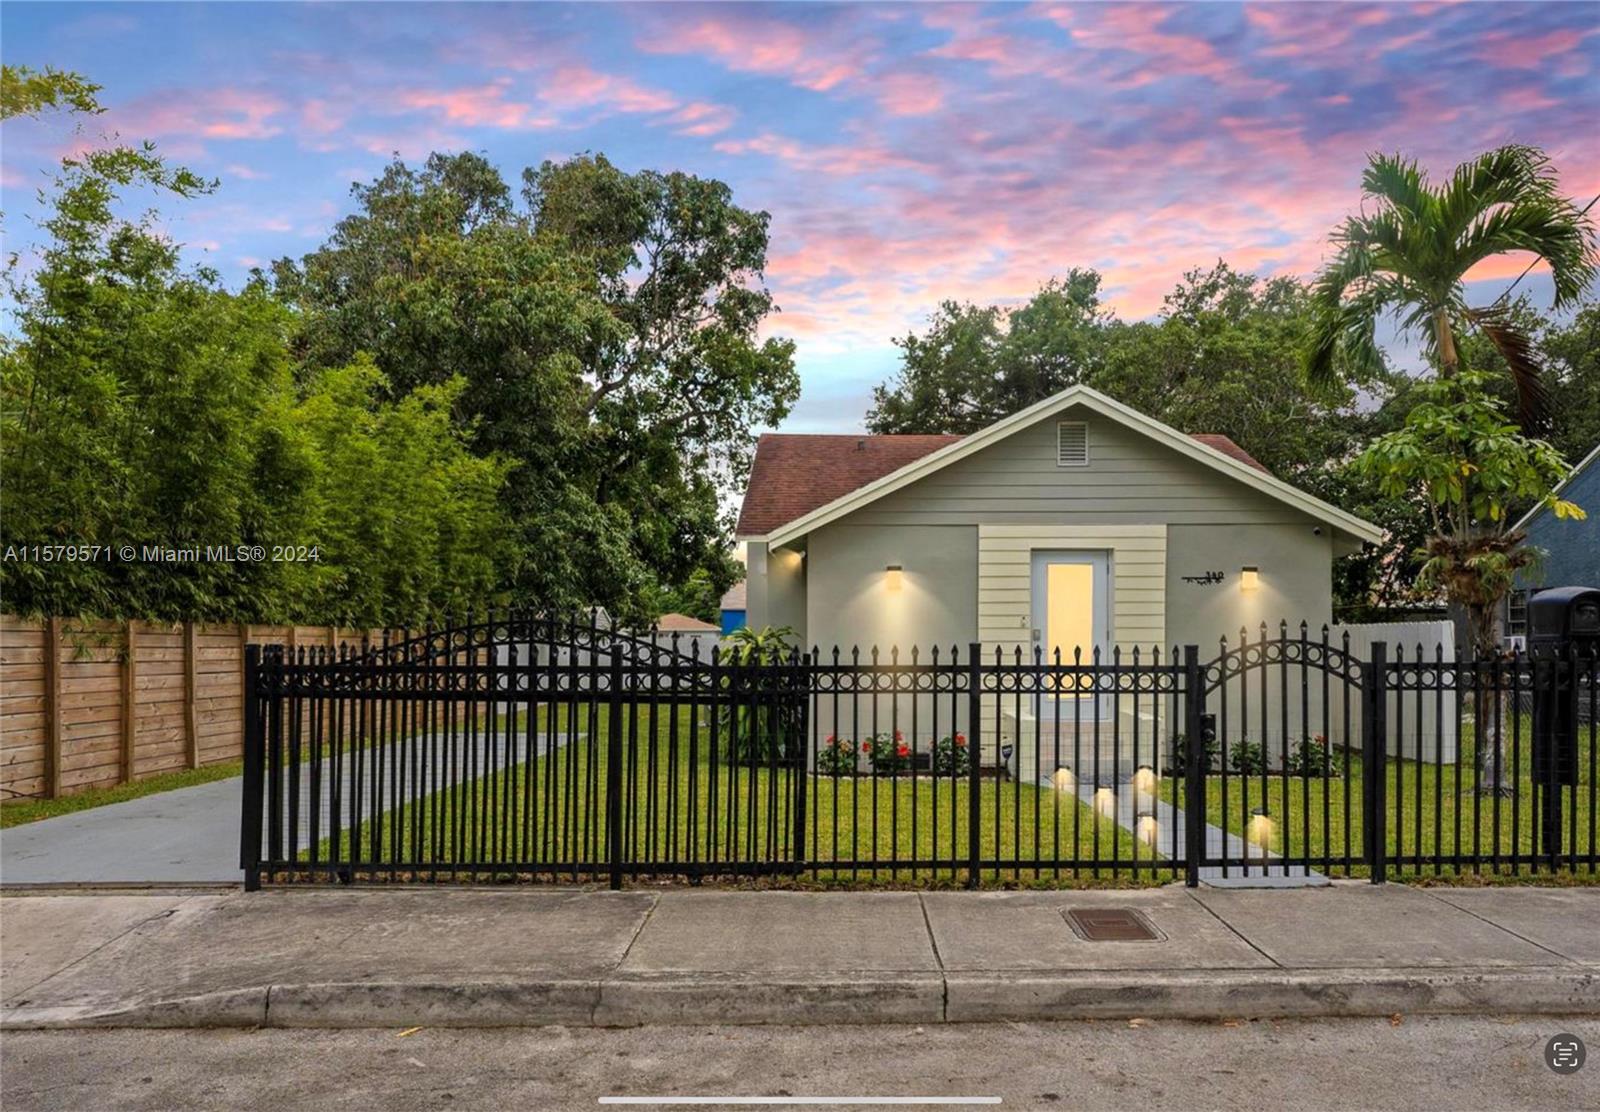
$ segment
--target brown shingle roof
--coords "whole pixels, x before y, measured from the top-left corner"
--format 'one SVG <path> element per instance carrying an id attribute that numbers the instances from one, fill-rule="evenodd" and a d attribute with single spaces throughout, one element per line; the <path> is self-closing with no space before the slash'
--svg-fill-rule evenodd
<path id="1" fill-rule="evenodd" d="M 956 435 L 859 435 L 764 434 L 760 437 L 737 527 L 737 534 L 760 536 L 963 437 Z"/>
<path id="2" fill-rule="evenodd" d="M 655 624 L 657 629 L 662 632 L 720 632 L 720 626 L 677 613 L 668 613 L 660 616 Z"/>
<path id="3" fill-rule="evenodd" d="M 1192 438 L 1266 474 L 1272 474 L 1269 470 L 1228 437 L 1221 434 L 1190 434 Z"/>
<path id="4" fill-rule="evenodd" d="M 736 531 L 741 536 L 761 536 L 964 437 L 957 435 L 859 435 L 764 434 L 760 437 Z M 1194 439 L 1267 474 L 1268 470 L 1230 439 L 1221 434 L 1194 434 Z"/>

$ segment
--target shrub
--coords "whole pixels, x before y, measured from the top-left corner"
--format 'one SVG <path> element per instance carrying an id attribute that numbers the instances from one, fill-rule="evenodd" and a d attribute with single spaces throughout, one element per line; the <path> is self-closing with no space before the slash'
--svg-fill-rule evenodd
<path id="1" fill-rule="evenodd" d="M 723 757 L 731 763 L 759 765 L 774 761 L 803 761 L 805 744 L 800 732 L 798 718 L 781 707 L 760 703 L 756 705 L 740 701 L 723 707 L 720 712 L 723 734 Z M 768 627 L 759 630 L 748 627 L 737 630 L 724 642 L 722 662 L 735 668 L 759 668 L 780 665 L 791 659 L 793 650 L 788 641 L 795 635 L 791 627 Z M 734 681 L 732 675 L 725 675 L 723 683 L 732 692 Z"/>
<path id="2" fill-rule="evenodd" d="M 1262 745 L 1243 739 L 1231 745 L 1228 760 L 1230 767 L 1237 773 L 1245 775 L 1262 773 L 1266 771 L 1266 758 Z"/>
<path id="3" fill-rule="evenodd" d="M 1331 758 L 1325 735 L 1315 734 L 1295 742 L 1290 751 L 1287 762 L 1287 770 L 1294 775 L 1314 778 L 1339 777 L 1340 771 Z"/>
<path id="4" fill-rule="evenodd" d="M 965 734 L 956 733 L 952 736 L 947 736 L 935 742 L 933 750 L 933 768 L 936 773 L 958 775 L 967 773 L 970 768 L 971 754 Z"/>
<path id="5" fill-rule="evenodd" d="M 857 766 L 857 748 L 854 742 L 848 739 L 842 739 L 830 734 L 816 753 L 815 770 L 818 774 L 835 776 L 848 775 L 854 772 Z"/>
<path id="6" fill-rule="evenodd" d="M 888 773 L 909 768 L 911 761 L 911 750 L 901 731 L 897 730 L 891 734 L 878 734 L 861 743 L 861 750 L 866 753 L 874 771 L 878 773 Z"/>

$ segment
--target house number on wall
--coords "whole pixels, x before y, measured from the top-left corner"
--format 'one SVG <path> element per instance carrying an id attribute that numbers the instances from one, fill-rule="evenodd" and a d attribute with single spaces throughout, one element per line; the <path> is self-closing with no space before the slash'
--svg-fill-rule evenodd
<path id="1" fill-rule="evenodd" d="M 1222 571 L 1208 571 L 1199 575 L 1182 576 L 1183 581 L 1200 585 L 1209 585 L 1221 583 L 1225 577 Z"/>

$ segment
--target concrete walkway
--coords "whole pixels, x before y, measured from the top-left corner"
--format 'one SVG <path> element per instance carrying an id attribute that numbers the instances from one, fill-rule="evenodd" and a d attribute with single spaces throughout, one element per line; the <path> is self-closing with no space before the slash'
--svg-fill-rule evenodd
<path id="1" fill-rule="evenodd" d="M 0 899 L 0 1026 L 445 1026 L 988 1021 L 1138 1016 L 1180 1018 L 1417 1013 L 1600 1015 L 1600 889 L 1421 889 L 1338 881 L 1324 888 L 1270 891 L 1169 888 L 1113 891 L 968 893 L 494 889 L 292 889 L 261 892 L 13 894 Z M 1070 929 L 1067 910 L 1136 909 L 1162 935 L 1156 942 L 1090 942 Z"/>
<path id="2" fill-rule="evenodd" d="M 0 831 L 0 884 L 57 884 L 242 883 L 239 858 L 243 780 L 237 777 L 77 812 Z M 506 747 L 504 738 L 480 737 L 470 763 L 463 739 L 457 739 L 457 765 L 449 768 L 441 754 L 421 786 L 409 785 L 401 795 L 403 801 L 450 787 L 474 775 L 478 777 L 506 766 L 508 754 L 525 757 L 525 738 L 518 733 L 515 747 Z M 341 812 L 347 814 L 352 801 L 361 815 L 370 814 L 370 771 L 361 798 L 354 799 L 354 769 L 346 765 L 342 774 Z M 309 844 L 312 795 L 308 766 L 300 775 L 298 809 L 301 847 Z M 324 838 L 332 828 L 329 813 L 332 786 L 324 784 L 319 792 L 319 830 Z M 543 754 L 552 744 L 551 734 L 539 735 L 538 753 Z M 289 776 L 283 777 L 284 815 L 288 815 Z M 385 777 L 380 803 L 389 800 L 389 780 Z M 384 766 L 392 777 L 397 764 L 389 760 Z M 566 735 L 554 735 L 554 745 L 565 744 Z M 332 774 L 325 763 L 323 776 Z"/>

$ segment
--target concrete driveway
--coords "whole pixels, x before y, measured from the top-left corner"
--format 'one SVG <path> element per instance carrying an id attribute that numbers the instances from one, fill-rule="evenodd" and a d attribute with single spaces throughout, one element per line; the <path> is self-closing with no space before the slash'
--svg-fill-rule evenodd
<path id="1" fill-rule="evenodd" d="M 0 831 L 0 884 L 101 883 L 243 883 L 239 862 L 243 779 L 237 777 L 77 812 Z M 428 793 L 468 779 L 467 769 L 480 776 L 504 764 L 510 754 L 525 754 L 524 738 L 518 734 L 515 747 L 486 737 L 479 739 L 474 759 L 447 766 L 441 748 L 433 774 L 423 777 Z M 302 845 L 309 844 L 310 776 L 301 776 L 299 809 Z M 539 755 L 566 742 L 564 735 L 537 737 Z M 331 829 L 328 816 L 329 790 L 320 791 L 320 830 Z M 352 798 L 352 770 L 346 767 L 341 798 Z M 379 800 L 389 800 L 387 782 L 380 786 Z M 408 786 L 403 800 L 423 794 Z M 456 757 L 465 758 L 465 749 L 458 738 Z"/>
<path id="2" fill-rule="evenodd" d="M 244 880 L 239 864 L 242 778 L 231 778 L 64 815 L 0 831 L 0 884 L 143 882 L 236 883 Z"/>

